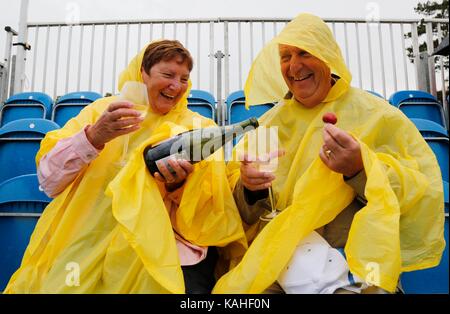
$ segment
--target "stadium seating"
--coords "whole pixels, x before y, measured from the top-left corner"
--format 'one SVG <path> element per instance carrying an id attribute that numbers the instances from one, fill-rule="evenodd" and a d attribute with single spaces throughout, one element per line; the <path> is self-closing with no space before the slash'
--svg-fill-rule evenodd
<path id="1" fill-rule="evenodd" d="M 66 124 L 67 121 L 76 116 L 77 116 L 82 109 L 89 104 L 102 97 L 101 95 L 95 92 L 82 91 L 76 92 L 69 93 L 57 99 L 54 106 L 52 111 L 51 120 L 55 122 L 62 127 Z"/>
<path id="2" fill-rule="evenodd" d="M 8 98 L 0 109 L 0 127 L 12 121 L 27 118 L 39 118 L 48 119 L 50 118 L 53 102 L 52 98 L 45 93 L 37 92 L 24 92 L 12 96 Z"/>
<path id="3" fill-rule="evenodd" d="M 237 123 L 250 118 L 250 117 L 254 117 L 258 118 L 263 115 L 267 111 L 269 110 L 275 105 L 272 103 L 257 105 L 250 106 L 248 111 L 245 107 L 245 96 L 243 91 L 239 90 L 234 92 L 228 96 L 226 100 L 228 111 L 228 118 L 229 124 Z"/>
<path id="4" fill-rule="evenodd" d="M 435 267 L 417 271 L 401 273 L 401 282 L 403 290 L 407 294 L 449 294 L 449 256 L 448 252 L 449 236 L 449 225 L 448 216 L 445 217 L 444 234 L 446 246 L 439 265 Z"/>
<path id="5" fill-rule="evenodd" d="M 0 291 L 3 291 L 11 276 L 17 269 L 20 265 L 23 254 L 29 242 L 30 237 L 41 214 L 46 206 L 51 200 L 40 190 L 36 174 L 29 174 L 12 178 L 4 182 L 0 183 L 0 283 Z"/>
<path id="6" fill-rule="evenodd" d="M 448 134 L 447 130 L 440 125 L 431 121 L 423 119 L 414 119 L 410 119 L 416 126 L 428 144 L 435 154 L 441 169 L 442 177 L 444 181 L 449 182 L 449 141 Z"/>
<path id="7" fill-rule="evenodd" d="M 55 122 L 44 119 L 23 119 L 13 121 L 0 128 L 0 163 L 2 170 L 0 173 L 0 183 L 10 178 L 21 175 L 26 174 L 36 173 L 35 156 L 39 148 L 40 142 L 47 132 L 59 128 Z"/>
<path id="8" fill-rule="evenodd" d="M 439 124 L 446 127 L 444 114 L 442 106 L 435 97 L 430 94 L 423 91 L 418 91 L 408 90 L 406 91 L 400 91 L 396 92 L 389 97 L 389 102 L 393 105 L 399 108 L 407 117 L 412 118 L 417 118 L 430 120 Z"/>
<path id="9" fill-rule="evenodd" d="M 191 90 L 188 99 L 188 108 L 193 111 L 198 113 L 203 116 L 215 120 L 216 118 L 216 107 L 215 103 L 216 103 L 214 96 L 208 92 L 201 90 Z"/>

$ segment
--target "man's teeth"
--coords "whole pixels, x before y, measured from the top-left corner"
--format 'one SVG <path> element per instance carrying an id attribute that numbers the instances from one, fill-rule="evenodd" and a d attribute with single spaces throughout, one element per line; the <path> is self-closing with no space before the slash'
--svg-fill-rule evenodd
<path id="1" fill-rule="evenodd" d="M 308 75 L 301 77 L 296 78 L 298 77 L 294 77 L 294 80 L 297 81 L 301 81 L 306 79 L 310 77 L 311 75 L 312 77 L 312 74 L 308 74 Z"/>

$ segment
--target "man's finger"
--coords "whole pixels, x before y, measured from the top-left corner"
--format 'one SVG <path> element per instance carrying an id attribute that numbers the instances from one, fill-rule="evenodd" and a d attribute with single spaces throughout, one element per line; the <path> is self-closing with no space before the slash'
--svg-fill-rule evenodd
<path id="1" fill-rule="evenodd" d="M 346 132 L 331 124 L 327 124 L 324 128 L 325 130 L 341 147 L 346 148 L 350 146 L 355 140 Z"/>

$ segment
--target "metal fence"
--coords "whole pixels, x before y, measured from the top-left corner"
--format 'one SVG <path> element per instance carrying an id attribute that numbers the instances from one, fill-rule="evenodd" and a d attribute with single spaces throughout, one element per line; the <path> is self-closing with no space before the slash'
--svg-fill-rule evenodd
<path id="1" fill-rule="evenodd" d="M 51 23 L 28 24 L 28 41 L 32 48 L 27 54 L 25 72 L 27 80 L 23 90 L 41 91 L 55 97 L 74 91 L 85 90 L 95 91 L 103 94 L 117 94 L 117 78 L 133 56 L 150 40 L 162 38 L 177 39 L 187 47 L 193 55 L 195 63 L 191 77 L 194 89 L 201 89 L 209 91 L 218 98 L 224 98 L 232 92 L 242 88 L 252 61 L 262 47 L 282 29 L 289 19 L 226 18 L 222 19 L 123 21 L 111 21 L 85 22 L 75 25 Z M 419 46 L 423 37 L 428 43 L 428 47 L 433 47 L 432 23 L 443 25 L 448 29 L 448 19 L 427 19 L 427 35 L 419 37 L 417 31 L 419 20 L 382 20 L 376 23 L 369 23 L 365 20 L 343 19 L 324 19 L 329 26 L 341 48 L 346 62 L 353 76 L 353 85 L 365 89 L 377 92 L 386 97 L 398 90 L 418 88 L 420 74 L 415 65 L 411 63 L 406 53 L 406 47 L 412 47 L 415 57 L 419 57 Z M 434 63 L 442 65 L 446 57 L 429 57 L 429 63 L 432 70 L 429 91 L 436 95 L 437 90 L 445 90 L 448 74 L 439 70 L 434 71 Z M 215 56 L 218 51 L 223 52 L 222 77 L 217 78 L 218 60 Z M 412 38 L 405 38 L 404 33 L 412 33 Z"/>

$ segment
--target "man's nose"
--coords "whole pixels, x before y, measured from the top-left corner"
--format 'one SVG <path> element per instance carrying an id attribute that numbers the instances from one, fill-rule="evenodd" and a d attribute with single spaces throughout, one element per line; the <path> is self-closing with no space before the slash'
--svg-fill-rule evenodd
<path id="1" fill-rule="evenodd" d="M 290 71 L 292 75 L 294 75 L 300 71 L 302 70 L 304 64 L 302 58 L 299 56 L 292 56 L 290 62 Z"/>

